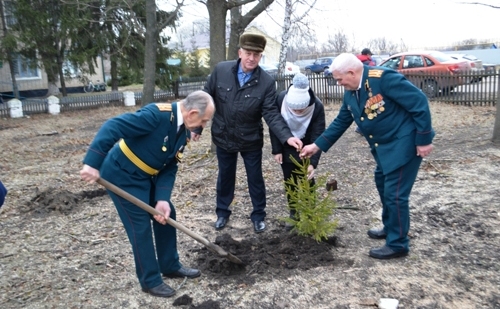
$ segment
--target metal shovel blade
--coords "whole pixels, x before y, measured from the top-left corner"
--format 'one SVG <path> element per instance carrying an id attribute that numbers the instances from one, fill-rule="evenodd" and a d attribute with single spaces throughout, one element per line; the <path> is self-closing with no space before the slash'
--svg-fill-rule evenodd
<path id="1" fill-rule="evenodd" d="M 167 223 L 177 229 L 183 232 L 197 241 L 204 245 L 210 251 L 223 257 L 236 264 L 244 264 L 240 259 L 228 252 L 227 252 L 217 245 L 208 241 L 207 239 L 197 234 L 190 230 L 186 227 L 178 222 L 170 218 L 167 218 Z M 96 181 L 109 190 L 132 203 L 141 208 L 149 213 L 154 216 L 157 215 L 164 216 L 159 211 L 130 194 L 109 182 L 101 178 Z"/>

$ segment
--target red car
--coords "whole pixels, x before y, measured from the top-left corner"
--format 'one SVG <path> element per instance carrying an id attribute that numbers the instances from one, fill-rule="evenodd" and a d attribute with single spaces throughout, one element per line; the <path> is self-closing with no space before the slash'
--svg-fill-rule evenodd
<path id="1" fill-rule="evenodd" d="M 413 83 L 417 86 L 430 98 L 437 96 L 440 91 L 444 94 L 448 93 L 456 87 L 466 83 L 466 79 L 460 75 L 472 69 L 467 61 L 462 61 L 454 59 L 448 55 L 438 51 L 424 51 L 422 52 L 405 52 L 396 54 L 382 62 L 379 66 L 386 67 L 399 71 L 403 74 Z"/>

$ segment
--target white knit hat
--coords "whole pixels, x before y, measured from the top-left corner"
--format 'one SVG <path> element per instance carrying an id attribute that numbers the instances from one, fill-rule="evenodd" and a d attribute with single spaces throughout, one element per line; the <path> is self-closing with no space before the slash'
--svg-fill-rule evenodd
<path id="1" fill-rule="evenodd" d="M 299 110 L 304 109 L 308 106 L 310 102 L 309 87 L 309 82 L 308 77 L 301 73 L 297 73 L 294 77 L 292 81 L 292 86 L 288 90 L 286 98 L 286 102 L 290 109 L 295 109 Z"/>

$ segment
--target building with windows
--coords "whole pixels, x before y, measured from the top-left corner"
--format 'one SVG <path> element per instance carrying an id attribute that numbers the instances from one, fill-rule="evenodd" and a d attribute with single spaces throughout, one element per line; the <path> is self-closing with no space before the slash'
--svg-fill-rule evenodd
<path id="1" fill-rule="evenodd" d="M 19 54 L 12 54 L 12 61 L 15 83 L 12 76 L 12 70 L 7 60 L 0 61 L 0 94 L 3 101 L 7 101 L 14 96 L 14 85 L 16 85 L 19 92 L 20 98 L 27 97 L 42 97 L 46 95 L 48 87 L 48 79 L 36 55 L 32 57 L 26 57 Z M 68 76 L 65 80 L 66 88 L 69 93 L 74 92 L 83 92 L 83 84 L 80 78 L 79 72 L 68 61 L 64 67 L 65 74 Z M 0 1 L 0 5 L 3 5 L 0 16 L 0 37 L 4 37 L 6 32 L 8 32 L 10 27 L 16 22 L 14 17 L 12 16 L 10 6 L 12 1 Z M 98 58 L 96 61 L 96 75 L 86 77 L 93 82 L 104 81 L 104 59 Z"/>

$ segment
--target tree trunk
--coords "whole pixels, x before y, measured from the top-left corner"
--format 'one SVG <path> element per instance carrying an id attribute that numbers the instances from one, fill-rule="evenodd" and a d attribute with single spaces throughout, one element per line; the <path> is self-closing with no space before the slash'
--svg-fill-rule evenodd
<path id="1" fill-rule="evenodd" d="M 55 65 L 44 63 L 44 67 L 46 71 L 48 82 L 48 90 L 46 96 L 46 97 L 53 96 L 51 95 L 56 96 L 60 95 L 59 87 L 58 87 L 57 83 L 59 74 L 57 70 L 57 66 Z"/>
<path id="2" fill-rule="evenodd" d="M 111 82 L 111 90 L 114 91 L 118 91 L 119 80 L 118 79 L 118 73 L 117 75 L 118 70 L 117 69 L 118 65 L 116 60 L 112 58 L 110 62 L 110 66 Z"/>
<path id="3" fill-rule="evenodd" d="M 497 94 L 500 94 L 500 84 L 499 82 L 497 89 L 496 111 L 496 116 L 494 125 L 492 142 L 497 145 L 500 145 L 500 95 Z"/>
<path id="4" fill-rule="evenodd" d="M 285 13 L 283 26 L 283 30 L 281 46 L 279 59 L 278 74 L 284 74 L 287 53 L 289 40 L 290 36 L 291 25 L 292 5 L 292 0 L 286 0 L 285 9 Z"/>
<path id="5" fill-rule="evenodd" d="M 241 14 L 241 6 L 231 8 L 231 28 L 229 44 L 228 49 L 228 55 L 227 59 L 231 60 L 238 59 L 239 38 L 249 24 L 268 7 L 275 1 L 273 0 L 262 0 L 257 3 L 248 13 L 243 16 Z"/>
<path id="6" fill-rule="evenodd" d="M 213 70 L 217 63 L 221 62 L 226 60 L 226 16 L 228 8 L 225 0 L 207 0 L 206 4 L 209 15 L 210 43 L 210 69 Z"/>
<path id="7" fill-rule="evenodd" d="M 242 18 L 241 11 L 241 6 L 232 8 L 230 11 L 231 15 L 231 20 L 230 25 L 231 29 L 230 32 L 230 36 L 228 50 L 228 55 L 227 60 L 234 60 L 238 59 L 239 38 L 244 31 L 247 25 L 241 25 Z"/>
<path id="8" fill-rule="evenodd" d="M 155 0 L 146 0 L 146 22 L 145 45 L 144 75 L 143 93 L 142 100 L 142 105 L 145 105 L 154 101 L 154 96 L 156 73 L 157 38 L 156 5 Z"/>
<path id="9" fill-rule="evenodd" d="M 12 88 L 13 96 L 18 99 L 19 99 L 19 92 L 16 79 L 15 72 L 14 62 L 12 58 L 12 54 L 10 50 L 3 50 L 3 52 L 7 55 L 6 59 L 9 65 L 12 84 Z M 4 5 L 3 1 L 0 1 L 0 14 L 2 23 L 3 35 L 5 37 L 7 36 L 8 32 L 6 24 L 5 18 L 3 18 L 4 14 Z"/>
<path id="10" fill-rule="evenodd" d="M 67 91 L 65 82 L 65 78 L 63 70 L 63 66 L 62 61 L 60 57 L 57 57 L 57 66 L 59 78 L 60 83 L 62 92 L 62 96 L 65 97 L 67 96 Z"/>

